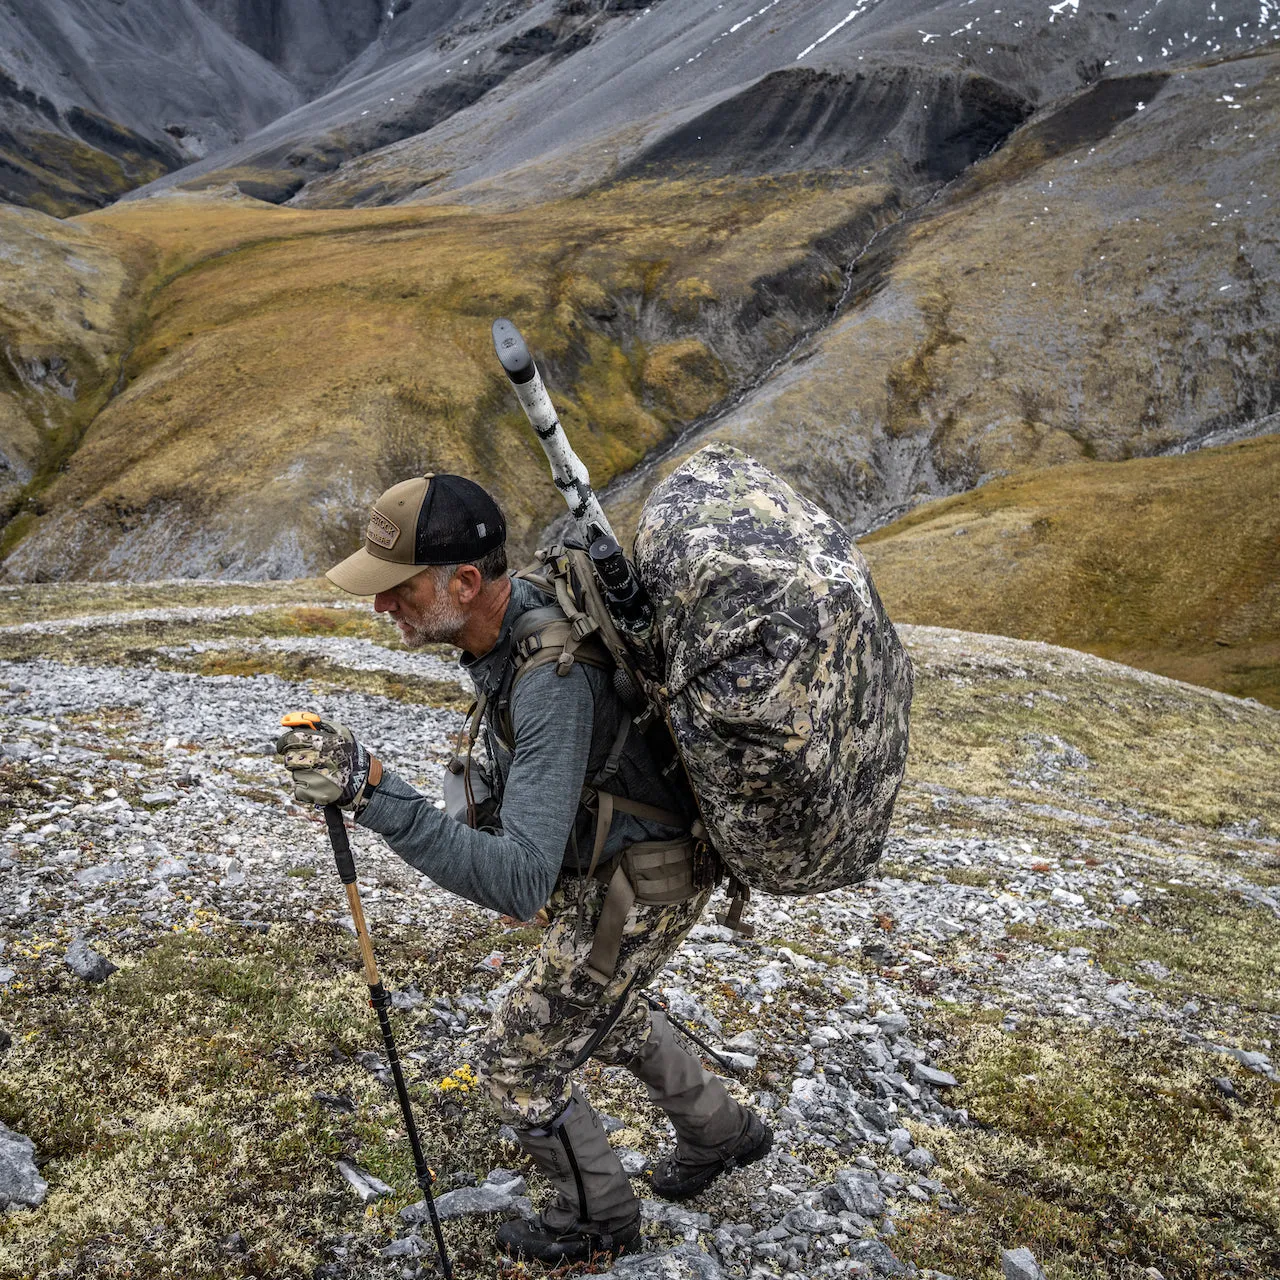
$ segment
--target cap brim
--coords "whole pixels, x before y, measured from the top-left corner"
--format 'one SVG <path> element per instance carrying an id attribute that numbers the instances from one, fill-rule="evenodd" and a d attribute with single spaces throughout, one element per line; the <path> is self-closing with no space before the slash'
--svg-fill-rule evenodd
<path id="1" fill-rule="evenodd" d="M 426 566 L 385 561 L 370 554 L 365 548 L 361 548 L 324 574 L 332 583 L 344 591 L 357 596 L 371 596 L 389 590 L 419 573 Z"/>

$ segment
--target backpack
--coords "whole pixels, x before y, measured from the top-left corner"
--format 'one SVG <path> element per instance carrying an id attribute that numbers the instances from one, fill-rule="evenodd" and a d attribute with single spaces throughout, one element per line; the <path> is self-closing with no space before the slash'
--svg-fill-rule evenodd
<path id="1" fill-rule="evenodd" d="M 873 586 L 865 560 L 842 525 L 745 453 L 718 442 L 698 451 L 652 490 L 641 511 L 633 552 L 636 569 L 655 606 L 655 650 L 661 655 L 662 683 L 656 692 L 695 794 L 709 840 L 739 883 L 777 894 L 809 894 L 846 886 L 865 877 L 880 856 L 906 763 L 913 668 Z"/>

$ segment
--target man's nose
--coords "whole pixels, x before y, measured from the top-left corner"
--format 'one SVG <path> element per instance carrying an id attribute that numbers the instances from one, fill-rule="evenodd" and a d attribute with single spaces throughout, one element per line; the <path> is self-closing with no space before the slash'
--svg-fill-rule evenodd
<path id="1" fill-rule="evenodd" d="M 394 612 L 397 604 L 397 597 L 392 592 L 383 592 L 375 595 L 374 600 L 374 608 L 376 613 L 387 612 Z"/>

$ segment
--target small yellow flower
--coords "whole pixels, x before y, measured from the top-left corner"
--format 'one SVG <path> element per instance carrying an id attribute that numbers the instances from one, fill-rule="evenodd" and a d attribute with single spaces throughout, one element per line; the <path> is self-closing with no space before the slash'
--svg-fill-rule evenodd
<path id="1" fill-rule="evenodd" d="M 460 1091 L 464 1093 L 475 1087 L 478 1081 L 470 1065 L 464 1063 L 441 1081 L 437 1087 L 442 1092 Z"/>

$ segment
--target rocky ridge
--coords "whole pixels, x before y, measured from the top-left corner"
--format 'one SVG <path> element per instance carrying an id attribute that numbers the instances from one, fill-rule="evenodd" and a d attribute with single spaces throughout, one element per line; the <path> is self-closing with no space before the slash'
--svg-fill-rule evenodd
<path id="1" fill-rule="evenodd" d="M 920 671 L 914 763 L 884 862 L 873 880 L 833 895 L 755 901 L 756 940 L 739 941 L 707 918 L 655 984 L 672 1011 L 732 1057 L 740 1095 L 764 1110 L 783 1139 L 766 1162 L 726 1178 L 691 1207 L 646 1203 L 650 1253 L 618 1265 L 618 1275 L 991 1275 L 1023 1246 L 1067 1275 L 1101 1242 L 1048 1234 L 1017 1238 L 990 1198 L 996 1145 L 1016 1140 L 993 1100 L 1034 1087 L 1013 1064 L 1040 1056 L 1047 1090 L 1051 1048 L 1076 1042 L 1104 1056 L 1154 1047 L 1193 1081 L 1170 1094 L 1215 1135 L 1241 1124 L 1256 1143 L 1241 1213 L 1225 1236 L 1184 1206 L 1177 1219 L 1185 1244 L 1126 1220 L 1123 1248 L 1174 1276 L 1184 1256 L 1267 1258 L 1264 1226 L 1279 1210 L 1264 1188 L 1280 1157 L 1267 1116 L 1277 1095 L 1275 938 L 1280 937 L 1280 809 L 1264 771 L 1279 732 L 1275 712 L 1051 647 L 921 628 L 903 629 Z M 459 714 L 265 674 L 211 677 L 164 669 L 173 636 L 107 665 L 63 666 L 57 642 L 89 624 L 66 619 L 21 633 L 48 655 L 4 662 L 0 736 L 5 807 L 0 1016 L 14 1043 L 0 1063 L 0 1098 L 9 1124 L 35 1141 L 49 1191 L 36 1213 L 0 1224 L 0 1260 L 57 1271 L 80 1256 L 148 1263 L 182 1225 L 117 1224 L 115 1246 L 99 1237 L 80 1200 L 107 1176 L 128 1204 L 160 1178 L 186 1203 L 163 1144 L 164 1120 L 132 1175 L 97 1163 L 56 1121 L 77 1050 L 51 1039 L 53 1009 L 65 1003 L 82 1019 L 134 998 L 157 963 L 200 1002 L 199 972 L 229 1001 L 207 1026 L 216 1039 L 235 1035 L 226 1020 L 253 1018 L 254 955 L 324 970 L 315 992 L 345 985 L 349 1021 L 327 1030 L 274 1087 L 297 1099 L 296 1132 L 345 1132 L 339 1163 L 314 1158 L 301 1184 L 326 1223 L 302 1250 L 327 1276 L 430 1273 L 429 1232 L 394 1187 L 409 1187 L 403 1148 L 381 1128 L 394 1114 L 386 1067 L 342 941 L 349 924 L 322 827 L 287 803 L 267 741 L 280 708 L 319 703 L 432 795 Z M 469 1061 L 498 999 L 537 939 L 437 890 L 359 830 L 354 835 L 367 913 L 395 995 L 398 1031 L 430 1145 L 441 1149 L 450 1247 L 480 1267 L 493 1214 L 532 1211 L 514 1159 L 469 1099 Z M 1129 764 L 1124 729 L 1106 739 L 1133 781 L 1128 795 L 1110 791 L 1114 761 L 1072 725 L 1073 702 L 1091 687 L 1122 721 L 1147 704 L 1166 728 L 1145 741 L 1176 757 L 1178 714 L 1209 717 L 1193 733 L 1234 754 L 1232 783 L 1188 782 L 1217 818 L 1188 821 L 1185 799 Z M 602 1069 L 590 1083 L 629 1166 L 639 1174 L 667 1140 L 622 1070 Z M 280 1248 L 280 1224 L 230 1207 L 196 1230 L 240 1234 L 220 1255 L 250 1262 Z M 297 644 L 332 648 L 338 665 L 435 666 L 431 655 L 401 655 L 369 641 L 310 637 Z M 195 1069 L 174 1100 L 196 1109 L 213 1103 Z M 1219 952 L 1213 912 L 1241 935 L 1238 951 Z M 199 646 L 217 606 L 179 621 Z M 345 1226 L 342 1207 L 368 1201 L 375 1216 Z M 966 765 L 1009 747 L 994 776 Z M 1028 721 L 1015 731 L 995 717 L 1003 706 Z M 237 1108 L 224 1101 L 227 1135 L 241 1131 Z M 65 1243 L 48 1255 L 49 1228 L 60 1222 Z M 96 614 L 102 636 L 127 617 Z M 959 746 L 981 724 L 992 737 Z"/>

